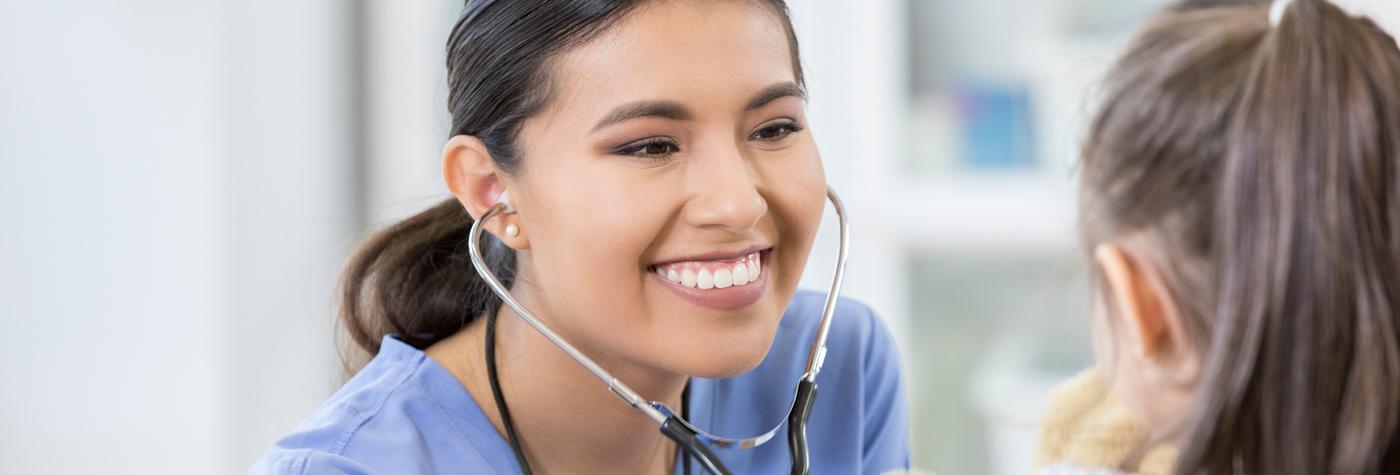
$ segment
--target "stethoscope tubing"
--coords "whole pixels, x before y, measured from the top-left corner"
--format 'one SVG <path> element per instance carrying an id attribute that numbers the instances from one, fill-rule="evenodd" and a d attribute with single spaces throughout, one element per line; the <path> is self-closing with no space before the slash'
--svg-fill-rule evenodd
<path id="1" fill-rule="evenodd" d="M 646 400 L 546 325 L 511 294 L 509 290 L 486 264 L 480 248 L 482 225 L 497 215 L 515 212 L 505 199 L 491 208 L 472 224 L 468 238 L 468 246 L 471 262 L 482 279 L 495 294 L 524 321 L 608 386 L 610 390 L 626 403 L 655 422 L 661 432 L 694 458 L 709 472 L 718 475 L 726 475 L 730 473 L 708 446 L 751 448 L 770 440 L 784 423 L 788 423 L 788 436 L 793 475 L 804 475 L 808 472 L 809 458 L 805 428 L 816 394 L 816 378 L 823 366 L 826 354 L 826 342 L 835 308 L 843 284 L 849 245 L 849 228 L 844 204 L 834 190 L 827 187 L 827 197 L 835 209 L 839 224 L 839 243 L 838 258 L 831 286 L 823 307 L 822 318 L 810 349 L 804 373 L 799 380 L 787 418 L 765 434 L 743 439 L 732 439 L 716 436 L 699 429 L 677 416 L 663 404 Z"/>

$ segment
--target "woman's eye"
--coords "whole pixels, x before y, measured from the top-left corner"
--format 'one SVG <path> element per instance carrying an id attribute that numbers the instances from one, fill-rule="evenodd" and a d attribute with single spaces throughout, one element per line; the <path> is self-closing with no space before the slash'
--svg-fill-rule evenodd
<path id="1" fill-rule="evenodd" d="M 789 136 L 802 130 L 800 126 L 794 122 L 790 121 L 783 121 L 765 125 L 750 135 L 750 140 L 755 140 L 772 142 L 781 141 Z"/>
<path id="2" fill-rule="evenodd" d="M 679 146 L 673 141 L 667 138 L 662 138 L 658 137 L 644 140 L 625 145 L 617 149 L 614 153 L 618 155 L 623 155 L 647 158 L 665 158 L 680 151 Z"/>

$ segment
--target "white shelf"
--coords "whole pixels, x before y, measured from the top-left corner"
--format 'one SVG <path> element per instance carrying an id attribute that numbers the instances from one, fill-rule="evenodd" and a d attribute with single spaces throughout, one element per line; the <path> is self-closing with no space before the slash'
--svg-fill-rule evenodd
<path id="1" fill-rule="evenodd" d="M 876 217 L 877 225 L 899 236 L 908 248 L 915 251 L 1000 252 L 1054 252 L 1074 249 L 1075 244 L 1074 187 L 1070 177 L 1041 172 L 1019 173 L 967 173 L 919 178 L 895 188 Z"/>

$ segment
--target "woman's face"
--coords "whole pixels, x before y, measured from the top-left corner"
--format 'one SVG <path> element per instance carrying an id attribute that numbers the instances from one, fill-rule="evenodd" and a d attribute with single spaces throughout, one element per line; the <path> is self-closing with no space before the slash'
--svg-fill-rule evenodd
<path id="1" fill-rule="evenodd" d="M 516 288 L 554 329 L 595 358 L 626 361 L 663 371 L 706 377 L 736 375 L 757 365 L 770 347 L 778 322 L 794 292 L 820 220 L 825 201 L 825 179 L 819 154 L 807 124 L 802 90 L 796 82 L 787 34 L 777 14 L 752 1 L 669 1 L 644 4 L 601 35 L 559 56 L 551 65 L 552 95 L 546 108 L 523 125 L 520 137 L 522 169 L 505 180 L 528 248 L 521 252 Z"/>

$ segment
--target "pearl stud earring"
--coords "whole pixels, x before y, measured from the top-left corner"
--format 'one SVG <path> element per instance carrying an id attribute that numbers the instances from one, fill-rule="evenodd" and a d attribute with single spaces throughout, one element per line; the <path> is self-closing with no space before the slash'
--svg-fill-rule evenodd
<path id="1" fill-rule="evenodd" d="M 519 234 L 519 229 L 517 225 L 513 224 L 506 225 L 505 231 L 506 235 L 510 237 L 517 237 Z"/>

